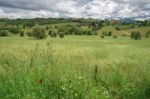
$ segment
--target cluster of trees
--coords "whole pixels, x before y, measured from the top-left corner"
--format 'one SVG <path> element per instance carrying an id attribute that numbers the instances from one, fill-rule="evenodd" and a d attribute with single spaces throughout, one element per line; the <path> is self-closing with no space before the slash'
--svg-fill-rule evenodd
<path id="1" fill-rule="evenodd" d="M 49 24 L 53 24 L 62 23 L 71 22 L 71 19 L 59 18 L 42 18 L 28 19 L 12 19 L 14 20 L 10 19 L 5 18 L 1 19 L 0 18 L 0 22 L 3 23 L 10 25 L 23 25 L 24 29 L 26 27 L 32 27 L 36 24 L 42 25 Z"/>
<path id="2" fill-rule="evenodd" d="M 83 26 L 84 25 L 93 27 L 93 29 L 100 28 L 103 26 L 107 25 L 111 25 L 113 20 L 107 20 L 109 19 L 104 20 L 94 19 L 88 18 L 90 19 L 77 18 L 79 19 L 73 18 L 67 18 L 69 19 L 63 18 L 43 18 L 27 19 L 15 19 L 13 20 L 5 18 L 6 19 L 0 19 L 0 23 L 4 23 L 10 25 L 23 25 L 24 29 L 26 27 L 32 27 L 36 24 L 42 25 L 51 24 L 63 23 L 70 22 L 74 22 L 79 23 L 80 26 Z M 129 20 L 117 20 L 120 21 L 115 24 L 121 25 L 125 25 L 140 26 L 150 26 L 150 20 L 141 21 Z"/>
<path id="3" fill-rule="evenodd" d="M 22 29 L 16 26 L 1 26 L 0 29 L 0 34 L 1 38 L 3 36 L 9 36 L 15 34 L 13 35 L 18 35 L 20 32 L 20 36 L 24 36 L 24 32 L 21 30 Z"/>
<path id="4" fill-rule="evenodd" d="M 53 38 L 56 38 L 58 35 L 60 38 L 64 38 L 65 33 L 64 32 L 60 32 L 49 30 L 48 34 L 47 35 L 45 28 L 43 28 L 37 25 L 38 26 L 33 27 L 32 32 L 27 32 L 27 34 L 29 37 L 33 37 L 37 39 L 43 39 L 47 38 L 48 35 Z"/>
<path id="5" fill-rule="evenodd" d="M 13 26 L 7 26 L 3 27 L 0 27 L 0 30 L 7 30 L 13 34 L 17 34 L 21 32 L 21 29 L 19 27 Z"/>
<path id="6" fill-rule="evenodd" d="M 64 32 L 66 36 L 67 35 L 97 35 L 97 32 L 91 29 L 82 29 L 76 26 L 73 26 L 69 27 L 62 27 L 58 28 L 58 32 Z"/>
<path id="7" fill-rule="evenodd" d="M 41 18 L 38 18 L 34 19 L 17 19 L 13 20 L 7 19 L 0 19 L 0 23 L 3 23 L 3 26 L 0 27 L 0 36 L 8 36 L 11 34 L 19 34 L 21 38 L 22 37 L 26 35 L 25 34 L 29 36 L 30 37 L 34 37 L 38 39 L 43 39 L 47 37 L 48 35 L 54 38 L 56 38 L 58 35 L 61 39 L 62 38 L 66 35 L 97 35 L 97 31 L 102 28 L 102 27 L 107 25 L 111 25 L 112 20 L 105 20 L 87 19 L 75 19 L 71 18 L 67 19 L 59 18 L 49 18 L 45 19 Z M 128 28 L 133 28 L 136 26 L 150 26 L 150 20 L 146 20 L 148 21 L 136 21 L 129 23 L 128 23 L 128 27 L 124 26 L 121 27 L 120 25 L 127 25 L 125 22 L 120 22 L 114 25 L 116 30 L 120 30 Z M 136 31 L 135 31 L 131 33 L 131 38 L 136 40 L 141 39 L 142 36 L 140 32 Z M 66 23 L 66 22 L 70 22 L 72 24 L 58 26 L 60 25 L 55 25 L 54 27 L 48 26 L 47 25 L 47 24 Z M 103 32 L 101 36 L 101 38 L 104 38 L 106 36 L 112 36 L 112 34 L 111 30 L 110 32 Z M 26 33 L 21 29 L 25 29 L 28 28 L 32 29 L 32 32 L 28 32 Z M 150 35 L 150 32 L 149 30 L 146 34 L 145 32 L 145 36 L 147 39 Z M 37 26 L 34 24 L 45 25 L 47 26 L 43 28 L 41 26 Z M 113 36 L 115 38 L 117 38 L 117 36 Z M 48 33 L 47 35 L 47 31 L 49 31 Z M 72 23 L 75 22 L 77 23 Z"/>

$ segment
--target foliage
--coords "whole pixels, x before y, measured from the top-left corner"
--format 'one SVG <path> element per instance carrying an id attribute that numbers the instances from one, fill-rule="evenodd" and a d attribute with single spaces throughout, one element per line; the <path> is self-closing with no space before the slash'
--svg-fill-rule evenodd
<path id="1" fill-rule="evenodd" d="M 103 34 L 99 37 L 104 38 L 105 38 L 105 36 Z"/>
<path id="2" fill-rule="evenodd" d="M 34 37 L 38 39 L 44 39 L 48 36 L 47 35 L 44 28 L 38 27 L 40 26 L 36 26 L 33 28 L 33 32 L 32 32 Z"/>
<path id="3" fill-rule="evenodd" d="M 51 35 L 53 31 L 51 30 L 49 30 L 48 35 Z"/>
<path id="4" fill-rule="evenodd" d="M 119 31 L 121 30 L 121 29 L 118 25 L 115 29 Z"/>
<path id="5" fill-rule="evenodd" d="M 58 32 L 64 32 L 64 34 L 68 35 L 69 33 L 69 29 L 71 28 L 67 27 L 67 24 L 66 26 L 62 26 L 58 28 Z"/>
<path id="6" fill-rule="evenodd" d="M 64 34 L 65 36 L 64 32 L 59 32 L 59 36 L 60 38 L 64 38 Z"/>
<path id="7" fill-rule="evenodd" d="M 70 28 L 69 32 L 70 34 L 81 35 L 82 33 L 82 31 L 77 27 L 74 26 Z"/>
<path id="8" fill-rule="evenodd" d="M 27 32 L 26 35 L 30 37 L 34 36 L 33 35 L 32 32 Z"/>
<path id="9" fill-rule="evenodd" d="M 0 37 L 4 37 L 9 36 L 10 32 L 7 30 L 0 30 Z"/>
<path id="10" fill-rule="evenodd" d="M 17 27 L 11 26 L 8 26 L 4 27 L 0 27 L 0 30 L 7 30 L 13 34 L 17 34 L 21 32 L 21 29 Z"/>
<path id="11" fill-rule="evenodd" d="M 24 31 L 21 31 L 20 33 L 20 37 L 24 37 Z"/>
<path id="12" fill-rule="evenodd" d="M 108 32 L 103 32 L 103 35 L 106 36 L 111 36 L 112 34 L 112 32 L 110 31 Z"/>
<path id="13" fill-rule="evenodd" d="M 57 33 L 58 32 L 54 31 L 51 33 L 51 37 L 56 38 L 57 37 Z"/>
<path id="14" fill-rule="evenodd" d="M 118 38 L 118 36 L 117 35 L 113 35 L 113 38 Z"/>
<path id="15" fill-rule="evenodd" d="M 149 38 L 150 34 L 150 30 L 148 31 L 147 32 L 145 35 L 146 38 Z"/>
<path id="16" fill-rule="evenodd" d="M 141 37 L 141 33 L 137 31 L 133 31 L 131 34 L 131 39 L 140 40 L 142 36 Z"/>

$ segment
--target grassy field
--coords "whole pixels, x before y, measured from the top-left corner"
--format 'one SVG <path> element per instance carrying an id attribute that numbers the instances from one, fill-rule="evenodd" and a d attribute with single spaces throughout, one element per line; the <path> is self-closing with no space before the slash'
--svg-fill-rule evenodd
<path id="1" fill-rule="evenodd" d="M 132 40 L 128 37 L 117 37 L 119 38 L 106 37 L 103 39 L 98 36 L 66 36 L 62 39 L 60 38 L 52 39 L 54 38 L 49 38 L 45 40 L 36 40 L 31 38 L 25 37 L 6 37 L 0 38 L 0 99 L 149 99 L 150 97 L 150 45 L 150 39 Z"/>

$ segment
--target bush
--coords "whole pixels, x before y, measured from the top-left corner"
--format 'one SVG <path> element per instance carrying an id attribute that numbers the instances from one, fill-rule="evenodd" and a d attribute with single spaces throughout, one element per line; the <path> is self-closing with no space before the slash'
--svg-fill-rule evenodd
<path id="1" fill-rule="evenodd" d="M 121 30 L 121 29 L 118 25 L 115 29 L 119 31 Z"/>
<path id="2" fill-rule="evenodd" d="M 105 37 L 102 33 L 101 38 L 105 38 Z"/>
<path id="3" fill-rule="evenodd" d="M 97 31 L 93 31 L 93 35 L 98 35 Z"/>
<path id="4" fill-rule="evenodd" d="M 56 24 L 55 26 L 56 30 L 58 27 Z"/>
<path id="5" fill-rule="evenodd" d="M 51 35 L 51 37 L 56 38 L 57 36 L 57 32 L 52 32 Z"/>
<path id="6" fill-rule="evenodd" d="M 24 37 L 24 32 L 22 30 L 20 33 L 20 37 Z"/>
<path id="7" fill-rule="evenodd" d="M 118 38 L 118 36 L 116 35 L 114 35 L 113 38 Z"/>
<path id="8" fill-rule="evenodd" d="M 60 38 L 64 38 L 64 32 L 60 32 L 59 35 Z"/>
<path id="9" fill-rule="evenodd" d="M 81 32 L 83 33 L 81 34 L 88 35 L 97 35 L 96 31 L 89 30 L 85 30 Z"/>
<path id="10" fill-rule="evenodd" d="M 150 30 L 145 34 L 145 38 L 149 38 L 150 34 Z"/>
<path id="11" fill-rule="evenodd" d="M 1 27 L 0 29 L 3 30 L 7 30 L 13 34 L 17 34 L 21 32 L 21 29 L 13 26 L 8 26 L 10 27 Z"/>
<path id="12" fill-rule="evenodd" d="M 33 32 L 32 32 L 34 37 L 38 39 L 44 39 L 48 36 L 47 35 L 44 28 L 38 27 L 40 26 L 36 26 L 33 28 Z"/>
<path id="13" fill-rule="evenodd" d="M 26 36 L 32 37 L 34 35 L 30 32 L 25 33 L 28 35 Z"/>
<path id="14" fill-rule="evenodd" d="M 4 37 L 9 36 L 9 33 L 11 33 L 7 30 L 0 30 L 0 37 Z"/>
<path id="15" fill-rule="evenodd" d="M 51 29 L 48 33 L 48 35 L 51 35 L 52 33 Z"/>
<path id="16" fill-rule="evenodd" d="M 92 35 L 93 34 L 91 30 L 87 30 L 87 35 Z"/>
<path id="17" fill-rule="evenodd" d="M 15 27 L 12 27 L 8 29 L 11 33 L 16 34 L 20 33 L 22 31 L 20 29 Z"/>
<path id="18" fill-rule="evenodd" d="M 49 30 L 49 28 L 50 27 L 46 26 L 46 30 Z"/>
<path id="19" fill-rule="evenodd" d="M 69 33 L 69 29 L 71 29 L 66 26 L 62 26 L 57 29 L 59 33 L 60 32 L 64 32 L 64 34 L 68 35 Z"/>
<path id="20" fill-rule="evenodd" d="M 140 40 L 142 36 L 141 37 L 141 33 L 137 31 L 133 31 L 131 34 L 131 39 Z"/>
<path id="21" fill-rule="evenodd" d="M 83 34 L 83 31 L 82 31 L 78 28 L 74 26 L 75 27 L 71 27 L 69 31 L 70 34 L 81 35 Z"/>
<path id="22" fill-rule="evenodd" d="M 112 34 L 112 32 L 110 31 L 108 32 L 103 32 L 103 35 L 106 36 L 111 36 Z"/>
<path id="23" fill-rule="evenodd" d="M 112 32 L 110 30 L 107 34 L 107 36 L 111 36 L 112 34 Z"/>

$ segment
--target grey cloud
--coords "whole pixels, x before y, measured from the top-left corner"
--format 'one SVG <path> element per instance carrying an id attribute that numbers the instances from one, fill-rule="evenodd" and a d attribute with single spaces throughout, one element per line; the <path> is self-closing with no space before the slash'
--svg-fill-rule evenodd
<path id="1" fill-rule="evenodd" d="M 0 0 L 0 17 L 5 17 L 16 18 L 25 18 L 44 17 L 81 17 L 90 18 L 88 17 L 97 18 L 108 18 L 127 17 L 133 17 L 150 16 L 150 0 Z"/>

